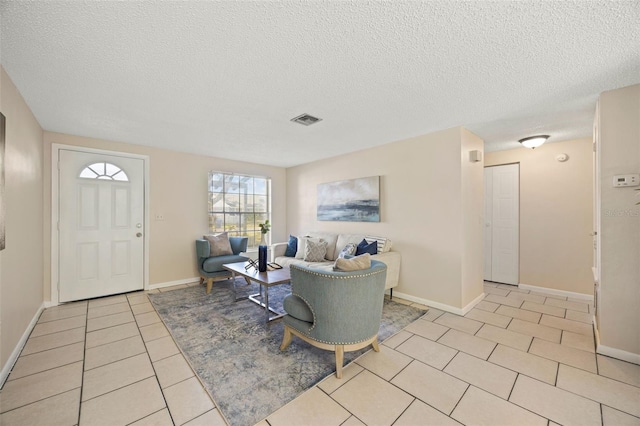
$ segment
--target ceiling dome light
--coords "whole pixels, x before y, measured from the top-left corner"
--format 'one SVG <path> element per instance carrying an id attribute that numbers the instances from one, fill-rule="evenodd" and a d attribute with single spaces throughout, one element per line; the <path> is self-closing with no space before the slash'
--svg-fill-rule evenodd
<path id="1" fill-rule="evenodd" d="M 537 136 L 533 136 L 521 139 L 518 141 L 525 147 L 533 149 L 542 145 L 551 136 L 547 135 L 535 135 Z"/>

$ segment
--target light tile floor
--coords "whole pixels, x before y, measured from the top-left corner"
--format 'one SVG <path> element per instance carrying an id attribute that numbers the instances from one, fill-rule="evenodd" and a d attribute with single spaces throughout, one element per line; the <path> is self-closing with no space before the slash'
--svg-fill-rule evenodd
<path id="1" fill-rule="evenodd" d="M 453 425 L 457 424 L 524 425 L 640 425 L 640 366 L 595 354 L 591 320 L 594 309 L 586 302 L 485 282 L 486 298 L 463 318 L 431 308 L 425 315 L 382 344 L 380 353 L 368 352 L 345 368 L 342 381 L 331 376 L 258 423 L 262 426 L 303 425 Z M 196 377 L 143 292 L 62 305 L 43 312 L 0 395 L 0 425 L 224 425 L 225 421 Z"/>

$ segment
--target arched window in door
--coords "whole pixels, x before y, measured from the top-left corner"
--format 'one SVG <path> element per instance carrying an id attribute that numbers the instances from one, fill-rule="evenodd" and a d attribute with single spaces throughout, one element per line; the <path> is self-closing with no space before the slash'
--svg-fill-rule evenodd
<path id="1" fill-rule="evenodd" d="M 89 165 L 82 170 L 79 176 L 80 178 L 91 179 L 113 180 L 118 181 L 129 181 L 128 177 L 122 169 L 113 164 L 105 162 L 100 162 Z"/>

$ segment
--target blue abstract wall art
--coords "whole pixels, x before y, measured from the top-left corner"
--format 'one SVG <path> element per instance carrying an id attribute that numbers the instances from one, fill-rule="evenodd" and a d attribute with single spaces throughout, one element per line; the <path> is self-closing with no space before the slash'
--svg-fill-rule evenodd
<path id="1" fill-rule="evenodd" d="M 317 220 L 322 221 L 378 222 L 380 222 L 380 176 L 369 177 L 318 184 L 317 189 Z"/>

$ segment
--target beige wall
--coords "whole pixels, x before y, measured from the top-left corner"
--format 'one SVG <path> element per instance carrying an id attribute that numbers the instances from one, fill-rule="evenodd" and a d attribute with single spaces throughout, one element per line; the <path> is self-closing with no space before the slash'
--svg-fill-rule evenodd
<path id="1" fill-rule="evenodd" d="M 314 230 L 342 233 L 362 233 L 389 237 L 393 242 L 393 250 L 402 253 L 400 281 L 397 292 L 459 308 L 482 294 L 482 191 L 482 163 L 468 163 L 468 148 L 482 149 L 482 140 L 461 128 L 455 128 L 287 169 L 287 230 L 294 235 Z M 316 220 L 316 187 L 321 183 L 376 175 L 381 175 L 381 223 L 352 222 L 324 222 Z"/>
<path id="2" fill-rule="evenodd" d="M 483 268 L 484 260 L 483 255 L 484 239 L 484 187 L 483 183 L 484 173 L 483 162 L 469 162 L 469 152 L 474 150 L 483 151 L 484 143 L 482 139 L 463 128 L 461 134 L 461 158 L 462 218 L 461 235 L 462 253 L 461 272 L 462 292 L 461 296 L 462 306 L 466 306 L 474 300 L 478 295 L 483 293 Z"/>
<path id="3" fill-rule="evenodd" d="M 0 111 L 6 116 L 5 161 L 5 203 L 6 249 L 0 252 L 0 367 L 4 367 L 26 329 L 43 302 L 43 264 L 42 260 L 43 246 L 42 234 L 43 230 L 42 172 L 43 150 L 42 143 L 43 131 L 18 91 L 4 69 L 0 65 Z"/>
<path id="4" fill-rule="evenodd" d="M 640 173 L 640 84 L 625 88 L 602 93 L 599 101 L 600 119 L 599 125 L 600 133 L 600 213 L 601 259 L 600 268 L 601 301 L 599 309 L 599 321 L 600 343 L 605 346 L 630 353 L 635 355 L 635 363 L 640 362 L 640 272 L 640 206 L 636 205 L 640 198 L 634 188 L 613 188 L 613 175 L 636 173 Z"/>
<path id="5" fill-rule="evenodd" d="M 521 148 L 505 151 L 486 153 L 485 166 L 520 163 L 520 283 L 589 295 L 593 295 L 593 283 L 591 271 L 593 255 L 592 237 L 593 227 L 593 155 L 591 138 L 545 144 L 535 149 Z M 555 157 L 562 153 L 568 154 L 569 158 L 567 162 L 558 162 Z"/>
<path id="6" fill-rule="evenodd" d="M 149 285 L 185 280 L 197 276 L 194 241 L 208 231 L 207 179 L 209 170 L 215 170 L 266 176 L 272 178 L 272 212 L 273 218 L 272 235 L 273 241 L 286 239 L 286 170 L 281 168 L 176 152 L 148 147 L 48 132 L 44 132 L 44 160 L 45 247 L 50 247 L 51 235 L 51 146 L 55 143 L 145 155 L 149 156 L 150 166 L 150 222 L 148 226 L 150 251 L 149 256 L 150 269 L 149 274 Z M 50 300 L 51 253 L 47 248 L 44 259 L 45 289 L 45 299 Z M 164 221 L 154 221 L 156 214 L 164 215 Z"/>

